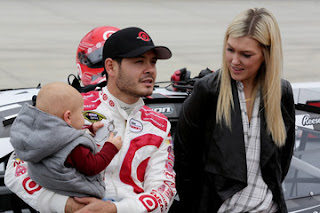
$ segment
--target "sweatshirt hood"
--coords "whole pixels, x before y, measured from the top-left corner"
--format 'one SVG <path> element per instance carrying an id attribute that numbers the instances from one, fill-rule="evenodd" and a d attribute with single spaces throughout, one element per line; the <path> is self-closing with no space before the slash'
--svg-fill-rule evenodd
<path id="1" fill-rule="evenodd" d="M 17 117 L 12 125 L 10 135 L 10 141 L 15 151 L 19 158 L 23 160 L 31 162 L 36 163 L 49 156 L 55 153 L 70 143 L 81 135 L 86 133 L 82 130 L 77 130 L 70 126 L 62 119 L 50 114 L 44 112 L 28 104 L 25 104 L 19 113 Z"/>

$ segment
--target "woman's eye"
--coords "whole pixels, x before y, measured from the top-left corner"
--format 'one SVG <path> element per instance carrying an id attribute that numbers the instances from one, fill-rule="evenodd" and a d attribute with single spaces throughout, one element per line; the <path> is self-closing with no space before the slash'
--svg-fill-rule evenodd
<path id="1" fill-rule="evenodd" d="M 246 58 L 250 58 L 252 56 L 248 54 L 244 54 L 242 55 Z"/>
<path id="2" fill-rule="evenodd" d="M 232 52 L 233 52 L 233 49 L 231 48 L 227 48 L 227 51 Z"/>

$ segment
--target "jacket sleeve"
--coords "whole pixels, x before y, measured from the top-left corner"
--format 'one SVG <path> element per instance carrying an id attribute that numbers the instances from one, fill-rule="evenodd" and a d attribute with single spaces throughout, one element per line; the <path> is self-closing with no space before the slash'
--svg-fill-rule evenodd
<path id="1" fill-rule="evenodd" d="M 295 142 L 295 107 L 292 88 L 289 82 L 287 81 L 283 81 L 284 86 L 283 87 L 283 93 L 285 102 L 283 105 L 285 108 L 286 113 L 288 113 L 288 118 L 285 122 L 287 136 L 285 144 L 281 149 L 281 161 L 282 177 L 281 181 L 283 181 L 288 172 L 293 153 Z"/>
<path id="2" fill-rule="evenodd" d="M 15 152 L 13 152 L 9 159 L 6 169 L 5 174 L 5 185 L 14 193 L 34 209 L 41 212 L 45 209 L 45 212 L 59 212 L 63 213 L 64 211 L 66 202 L 68 198 L 67 196 L 59 195 L 40 186 L 31 179 L 28 174 L 28 168 L 27 163 L 21 160 L 16 156 Z M 46 198 L 50 197 L 50 199 Z"/>
<path id="3" fill-rule="evenodd" d="M 115 145 L 110 142 L 107 141 L 99 152 L 95 154 L 92 153 L 91 150 L 83 145 L 79 145 L 74 148 L 69 155 L 66 160 L 65 165 L 67 165 L 74 168 L 81 173 L 87 176 L 92 176 L 97 175 L 105 169 L 110 163 L 113 158 L 118 152 L 119 151 L 116 147 Z"/>
<path id="4" fill-rule="evenodd" d="M 117 213 L 125 213 L 130 212 L 134 213 L 151 212 L 157 213 L 164 212 L 168 212 L 171 205 L 176 194 L 175 181 L 175 173 L 173 169 L 173 164 L 174 160 L 172 144 L 171 136 L 169 134 L 168 137 L 163 140 L 158 150 L 152 154 L 149 160 L 144 177 L 144 186 L 143 188 L 144 192 L 140 193 L 133 197 L 127 197 L 118 202 L 114 202 L 117 208 Z"/>
<path id="5" fill-rule="evenodd" d="M 186 100 L 183 105 L 180 114 L 178 123 L 174 137 L 174 147 L 175 161 L 174 168 L 176 172 L 176 181 L 177 191 L 180 201 L 179 207 L 188 208 L 199 193 L 199 186 L 202 170 L 203 163 L 202 163 L 204 140 L 204 118 L 207 104 L 208 94 L 208 85 L 207 80 L 204 79 L 196 83 L 192 93 Z M 213 110 L 212 108 L 207 110 Z"/>

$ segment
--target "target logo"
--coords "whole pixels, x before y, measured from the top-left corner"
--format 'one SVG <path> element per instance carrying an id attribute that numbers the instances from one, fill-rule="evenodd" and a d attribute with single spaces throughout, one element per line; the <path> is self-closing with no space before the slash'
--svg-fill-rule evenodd
<path id="1" fill-rule="evenodd" d="M 103 37 L 104 40 L 106 40 L 116 31 L 111 30 L 109 31 L 104 32 Z"/>
<path id="2" fill-rule="evenodd" d="M 141 31 L 138 35 L 139 38 L 144 41 L 149 41 L 150 39 L 149 35 L 145 32 Z"/>
<path id="3" fill-rule="evenodd" d="M 109 97 L 105 94 L 103 94 L 103 99 L 105 102 L 108 98 Z"/>
<path id="4" fill-rule="evenodd" d="M 110 99 L 109 104 L 112 108 L 113 107 L 115 106 L 114 102 L 111 100 Z"/>
<path id="5" fill-rule="evenodd" d="M 139 199 L 146 208 L 148 212 L 150 212 L 157 208 L 158 206 L 158 204 L 156 198 L 150 195 L 141 195 Z"/>
<path id="6" fill-rule="evenodd" d="M 24 179 L 22 183 L 24 188 L 28 194 L 32 195 L 33 194 L 41 189 L 42 187 L 35 182 L 29 177 L 28 177 Z"/>

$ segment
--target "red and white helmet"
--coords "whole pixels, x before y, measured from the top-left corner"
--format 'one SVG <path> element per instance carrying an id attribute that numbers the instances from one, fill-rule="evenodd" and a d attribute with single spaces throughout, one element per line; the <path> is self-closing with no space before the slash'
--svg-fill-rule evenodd
<path id="1" fill-rule="evenodd" d="M 106 76 L 102 76 L 102 72 L 104 71 L 104 66 L 102 60 L 102 52 L 103 46 L 106 40 L 115 32 L 120 29 L 115 27 L 109 26 L 103 26 L 95 28 L 85 35 L 82 40 L 81 40 L 77 50 L 76 60 L 77 64 L 78 75 L 84 86 L 91 84 L 96 84 L 106 80 Z"/>

